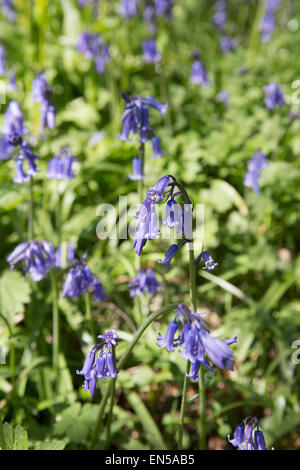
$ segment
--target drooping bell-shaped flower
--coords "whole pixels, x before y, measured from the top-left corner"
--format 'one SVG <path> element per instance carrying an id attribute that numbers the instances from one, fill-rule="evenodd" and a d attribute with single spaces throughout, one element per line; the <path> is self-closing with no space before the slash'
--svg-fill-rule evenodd
<path id="1" fill-rule="evenodd" d="M 204 87 L 209 87 L 210 85 L 208 75 L 204 67 L 204 66 L 200 60 L 196 60 L 192 66 L 190 78 L 190 82 L 196 84 L 198 84 Z"/>
<path id="2" fill-rule="evenodd" d="M 153 136 L 152 140 L 152 144 L 153 154 L 150 158 L 161 158 L 167 154 L 163 153 L 163 151 L 162 153 L 160 140 L 158 136 Z"/>
<path id="3" fill-rule="evenodd" d="M 128 175 L 131 180 L 140 180 L 144 179 L 145 175 L 143 173 L 143 163 L 141 158 L 137 157 L 135 157 L 132 162 L 132 167 L 133 171 L 132 174 L 130 174 Z"/>
<path id="4" fill-rule="evenodd" d="M 154 63 L 160 61 L 161 57 L 161 55 L 157 50 L 156 43 L 154 39 L 149 39 L 151 40 L 144 41 L 143 44 L 143 56 L 144 62 L 150 64 L 150 63 Z"/>
<path id="5" fill-rule="evenodd" d="M 268 109 L 273 110 L 276 106 L 280 107 L 286 105 L 285 101 L 284 96 L 278 84 L 273 82 L 268 85 L 264 86 L 263 89 L 265 96 L 264 101 L 265 105 Z"/>

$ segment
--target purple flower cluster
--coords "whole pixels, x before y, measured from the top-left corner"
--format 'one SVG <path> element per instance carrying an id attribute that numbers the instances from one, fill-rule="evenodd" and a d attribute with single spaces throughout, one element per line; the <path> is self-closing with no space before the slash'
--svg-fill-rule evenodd
<path id="1" fill-rule="evenodd" d="M 143 56 L 144 62 L 150 64 L 150 63 L 154 63 L 160 61 L 161 57 L 161 55 L 157 50 L 156 43 L 154 39 L 149 39 L 151 40 L 144 41 L 143 44 Z"/>
<path id="2" fill-rule="evenodd" d="M 39 281 L 45 278 L 51 269 L 56 268 L 64 268 L 66 264 L 74 262 L 74 247 L 70 244 L 67 245 L 65 256 L 67 260 L 63 260 L 63 251 L 61 246 L 55 251 L 51 243 L 46 241 L 38 242 L 34 240 L 28 240 L 30 241 L 20 243 L 7 258 L 7 260 L 10 265 L 11 269 L 13 269 L 22 262 L 24 262 L 24 272 L 26 276 L 29 273 L 33 281 Z"/>
<path id="3" fill-rule="evenodd" d="M 27 242 L 23 242 L 16 247 L 8 257 L 7 260 L 13 270 L 20 263 L 24 262 L 24 269 L 25 275 L 29 274 L 34 281 L 39 281 L 44 278 L 45 278 L 49 271 L 56 266 L 56 258 L 54 249 L 51 243 L 46 241 L 38 242 L 34 240 L 30 240 Z"/>
<path id="4" fill-rule="evenodd" d="M 225 30 L 226 23 L 227 19 L 227 13 L 226 9 L 227 5 L 227 0 L 219 0 L 215 3 L 214 10 L 214 14 L 212 18 L 212 21 L 217 28 L 220 34 L 220 48 L 222 53 L 225 54 L 233 50 L 238 46 L 235 40 L 230 38 L 227 34 Z"/>
<path id="5" fill-rule="evenodd" d="M 105 335 L 99 335 L 98 338 L 101 338 L 103 341 L 92 348 L 87 355 L 82 369 L 81 371 L 77 370 L 76 373 L 84 376 L 84 384 L 83 386 L 85 391 L 89 390 L 92 397 L 93 397 L 95 390 L 97 379 L 101 379 L 116 378 L 119 373 L 115 366 L 115 349 L 117 346 L 118 335 L 114 329 L 110 330 L 105 330 Z"/>
<path id="6" fill-rule="evenodd" d="M 4 124 L 2 130 L 3 137 L 0 141 L 0 160 L 5 160 L 12 157 L 15 152 L 17 154 L 12 158 L 16 159 L 16 175 L 14 179 L 15 183 L 21 183 L 29 181 L 32 176 L 36 175 L 38 170 L 35 161 L 39 158 L 31 149 L 28 143 L 22 138 L 27 131 L 24 125 L 24 117 L 19 105 L 15 100 L 10 102 L 4 115 Z M 26 162 L 28 167 L 26 171 L 24 169 L 24 162 Z"/>
<path id="7" fill-rule="evenodd" d="M 227 19 L 226 4 L 226 0 L 219 0 L 215 3 L 214 8 L 214 14 L 212 18 L 212 20 L 216 27 L 221 28 L 226 24 Z"/>
<path id="8" fill-rule="evenodd" d="M 122 123 L 123 127 L 122 132 L 119 136 L 120 139 L 124 141 L 132 141 L 129 137 L 130 134 L 139 134 L 139 138 L 140 142 L 144 143 L 149 140 L 149 134 L 153 135 L 153 130 L 151 127 L 149 119 L 149 105 L 164 115 L 168 106 L 167 104 L 163 105 L 150 96 L 144 98 L 142 97 L 132 96 L 122 93 L 122 97 L 126 103 L 124 112 L 122 118 Z"/>
<path id="9" fill-rule="evenodd" d="M 103 285 L 96 276 L 90 269 L 86 264 L 85 257 L 83 257 L 79 260 L 74 260 L 73 265 L 68 273 L 65 281 L 63 287 L 63 292 L 62 296 L 64 297 L 68 296 L 72 298 L 78 298 L 81 294 L 88 293 L 93 293 L 93 300 L 98 301 L 103 301 L 107 299 L 107 297 L 104 293 Z"/>
<path id="10" fill-rule="evenodd" d="M 53 90 L 48 84 L 44 73 L 42 73 L 33 80 L 32 85 L 32 102 L 40 104 L 41 117 L 40 126 L 41 134 L 44 135 L 45 128 L 53 129 L 55 126 L 55 118 L 56 110 L 53 104 L 52 99 Z"/>
<path id="11" fill-rule="evenodd" d="M 133 297 L 137 295 L 141 295 L 143 292 L 147 292 L 150 295 L 154 295 L 158 291 L 162 289 L 162 284 L 158 283 L 156 279 L 155 274 L 152 269 L 149 268 L 144 270 L 140 270 L 135 278 L 129 283 L 130 296 Z"/>
<path id="12" fill-rule="evenodd" d="M 233 370 L 233 353 L 229 347 L 229 345 L 237 341 L 236 337 L 224 341 L 220 339 L 211 336 L 204 322 L 199 314 L 191 311 L 185 305 L 179 305 L 175 318 L 168 326 L 164 337 L 159 333 L 157 339 L 157 345 L 162 348 L 166 348 L 170 352 L 179 347 L 181 348 L 179 351 L 183 358 L 191 363 L 191 369 L 187 376 L 193 380 L 198 382 L 198 373 L 201 365 L 212 371 L 212 367 L 208 361 L 208 358 L 218 369 L 226 369 Z"/>
<path id="13" fill-rule="evenodd" d="M 47 178 L 49 179 L 66 180 L 70 180 L 74 178 L 74 172 L 72 168 L 73 164 L 76 160 L 73 156 L 69 154 L 68 147 L 65 147 L 56 155 L 49 161 L 48 165 Z"/>
<path id="14" fill-rule="evenodd" d="M 268 109 L 272 110 L 277 106 L 284 106 L 285 104 L 284 96 L 280 88 L 276 83 L 273 82 L 268 85 L 264 86 L 263 89 L 265 96 L 264 101 L 265 105 Z"/>
<path id="15" fill-rule="evenodd" d="M 268 165 L 266 158 L 266 155 L 262 153 L 260 149 L 258 149 L 257 152 L 248 163 L 248 170 L 244 178 L 244 185 L 252 188 L 258 195 L 261 192 L 258 183 L 262 169 L 267 167 Z"/>
<path id="16" fill-rule="evenodd" d="M 143 16 L 144 21 L 149 22 L 149 27 L 152 31 L 156 29 L 156 25 L 155 23 L 156 17 L 160 17 L 162 16 L 168 19 L 172 17 L 173 0 L 151 0 L 144 3 L 147 3 L 141 7 L 144 11 Z M 140 0 L 121 0 L 119 11 L 122 16 L 128 19 L 133 17 L 138 14 L 138 6 L 143 2 Z"/>
<path id="17" fill-rule="evenodd" d="M 140 210 L 136 213 L 137 225 L 135 232 L 133 244 L 133 248 L 137 256 L 141 254 L 147 241 L 153 239 L 160 237 L 160 233 L 156 208 L 156 204 L 163 202 L 162 206 L 165 210 L 165 216 L 161 223 L 167 226 L 171 229 L 176 229 L 177 235 L 182 239 L 176 244 L 172 244 L 168 249 L 163 259 L 158 261 L 162 266 L 169 267 L 171 261 L 178 251 L 179 248 L 192 239 L 192 219 L 193 205 L 182 185 L 171 175 L 159 179 L 156 184 L 147 191 L 146 198 L 141 205 Z M 202 252 L 202 258 L 208 268 L 213 269 L 216 264 L 205 255 L 209 252 Z M 184 204 L 180 203 L 176 199 L 183 196 L 184 200 Z"/>
<path id="18" fill-rule="evenodd" d="M 5 57 L 6 59 L 6 53 L 4 47 L 0 45 L 0 76 L 5 76 L 6 74 L 6 62 Z"/>
<path id="19" fill-rule="evenodd" d="M 259 430 L 257 417 L 247 417 L 235 428 L 233 439 L 230 439 L 230 436 L 228 436 L 228 440 L 233 446 L 238 448 L 238 450 L 267 450 L 264 436 L 263 431 Z"/>
<path id="20" fill-rule="evenodd" d="M 193 63 L 191 70 L 190 79 L 190 83 L 198 84 L 204 87 L 209 87 L 210 85 L 208 74 L 202 62 L 198 59 Z"/>
<path id="21" fill-rule="evenodd" d="M 267 42 L 271 37 L 275 29 L 276 23 L 276 13 L 281 4 L 281 0 L 267 0 L 266 5 L 265 12 L 260 24 L 261 37 L 261 41 L 263 42 Z"/>
<path id="22" fill-rule="evenodd" d="M 13 0 L 0 0 L 0 5 L 3 13 L 10 22 L 15 22 L 16 20 L 16 13 L 14 5 Z"/>
<path id="23" fill-rule="evenodd" d="M 95 61 L 95 65 L 96 71 L 100 74 L 104 73 L 106 64 L 110 60 L 109 51 L 108 45 L 101 39 L 99 35 L 92 33 L 88 31 L 84 31 L 79 37 L 76 44 L 76 48 L 86 59 Z"/>

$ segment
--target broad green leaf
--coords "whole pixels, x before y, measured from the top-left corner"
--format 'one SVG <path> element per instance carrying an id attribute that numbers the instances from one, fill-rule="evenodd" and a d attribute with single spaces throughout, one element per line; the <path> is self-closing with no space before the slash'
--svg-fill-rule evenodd
<path id="1" fill-rule="evenodd" d="M 132 392 L 127 396 L 128 400 L 135 412 L 139 417 L 145 433 L 148 442 L 152 445 L 153 449 L 159 450 L 160 449 L 167 449 L 167 445 L 166 445 L 160 432 L 154 420 L 141 399 L 137 393 Z"/>
<path id="2" fill-rule="evenodd" d="M 7 318 L 10 323 L 12 323 L 15 314 L 24 311 L 24 305 L 30 301 L 30 287 L 28 282 L 26 278 L 21 274 L 17 271 L 12 271 L 6 270 L 3 274 L 0 279 L 0 299 L 1 311 L 3 315 Z"/>

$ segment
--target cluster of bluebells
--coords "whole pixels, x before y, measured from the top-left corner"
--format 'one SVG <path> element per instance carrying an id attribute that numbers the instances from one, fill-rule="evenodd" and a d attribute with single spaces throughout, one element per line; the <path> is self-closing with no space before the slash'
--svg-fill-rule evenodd
<path id="1" fill-rule="evenodd" d="M 144 269 L 140 270 L 135 278 L 129 283 L 130 296 L 133 297 L 137 295 L 141 295 L 143 292 L 147 292 L 150 295 L 154 295 L 158 291 L 162 289 L 162 285 L 156 280 L 155 274 L 152 269 L 148 268 L 149 269 Z"/>
<path id="2" fill-rule="evenodd" d="M 97 277 L 86 264 L 86 260 L 85 255 L 78 260 L 73 258 L 72 266 L 68 273 L 65 281 L 63 285 L 63 291 L 62 296 L 64 297 L 68 296 L 72 298 L 77 298 L 81 295 L 85 293 L 93 293 L 92 299 L 96 301 L 103 301 L 107 299 L 107 297 L 104 292 L 103 285 Z"/>
<path id="3" fill-rule="evenodd" d="M 264 100 L 265 105 L 268 109 L 272 110 L 277 106 L 281 107 L 285 105 L 285 101 L 284 96 L 280 88 L 276 83 L 273 82 L 263 87 L 264 95 L 265 95 Z"/>
<path id="4" fill-rule="evenodd" d="M 236 337 L 224 341 L 211 335 L 199 313 L 190 311 L 185 305 L 179 305 L 175 318 L 169 324 L 165 335 L 163 336 L 159 333 L 157 339 L 157 345 L 162 348 L 166 348 L 170 353 L 177 347 L 183 359 L 191 363 L 191 367 L 187 376 L 193 380 L 198 382 L 198 374 L 201 364 L 211 371 L 212 367 L 208 359 L 219 369 L 224 369 L 233 370 L 234 365 L 233 360 L 233 353 L 229 345 L 238 341 Z"/>
<path id="5" fill-rule="evenodd" d="M 264 436 L 263 432 L 259 429 L 258 425 L 258 421 L 256 417 L 247 417 L 237 426 L 234 432 L 233 440 L 228 435 L 228 439 L 231 444 L 239 450 L 267 450 Z"/>
<path id="6" fill-rule="evenodd" d="M 88 353 L 81 371 L 77 370 L 76 373 L 80 375 L 84 376 L 84 384 L 83 386 L 85 391 L 89 390 L 91 396 L 93 397 L 95 390 L 97 379 L 101 379 L 116 378 L 118 374 L 118 371 L 115 366 L 115 349 L 117 346 L 118 335 L 114 329 L 110 330 L 106 330 L 104 335 L 97 336 L 103 340 L 101 343 L 95 345 Z"/>
<path id="7" fill-rule="evenodd" d="M 174 176 L 170 175 L 159 179 L 156 184 L 147 191 L 146 198 L 141 205 L 139 210 L 136 215 L 137 225 L 134 236 L 133 247 L 136 254 L 140 256 L 147 241 L 152 239 L 159 238 L 161 234 L 159 228 L 158 217 L 156 211 L 156 205 L 161 203 L 165 212 L 164 219 L 160 222 L 172 229 L 176 229 L 177 235 L 181 238 L 177 244 L 172 244 L 168 249 L 163 259 L 158 261 L 162 266 L 169 267 L 172 260 L 180 248 L 186 243 L 191 241 L 192 235 L 192 219 L 193 205 L 182 185 L 178 182 Z M 196 260 L 196 264 L 200 264 L 201 258 L 205 264 L 205 269 L 213 270 L 217 263 L 214 262 L 209 252 L 203 251 Z M 183 196 L 185 200 L 185 204 L 183 205 L 175 199 Z"/>
<path id="8" fill-rule="evenodd" d="M 271 37 L 275 29 L 276 23 L 276 13 L 281 4 L 281 0 L 266 0 L 265 5 L 265 11 L 262 19 L 260 25 L 261 37 L 261 41 L 264 42 L 268 42 Z"/>
<path id="9" fill-rule="evenodd" d="M 200 55 L 199 53 L 196 49 L 192 54 L 192 58 L 194 59 L 194 63 L 192 64 L 190 78 L 190 82 L 196 84 L 200 85 L 205 88 L 210 86 L 210 82 L 209 79 L 208 74 L 201 60 L 200 59 Z"/>
<path id="10" fill-rule="evenodd" d="M 109 51 L 109 47 L 102 39 L 99 35 L 91 33 L 90 31 L 83 31 L 77 40 L 76 48 L 85 58 L 89 60 L 94 60 L 95 64 L 96 71 L 100 74 L 104 73 L 106 67 L 106 63 L 110 61 Z"/>
<path id="11" fill-rule="evenodd" d="M 156 31 L 156 22 L 158 17 L 164 17 L 168 19 L 172 18 L 173 0 L 121 0 L 119 11 L 122 16 L 129 19 L 138 15 L 140 6 L 143 15 L 143 19 L 148 25 L 150 31 Z"/>
<path id="12" fill-rule="evenodd" d="M 3 13 L 8 20 L 8 21 L 13 22 L 17 21 L 16 20 L 16 13 L 13 0 L 0 0 L 0 6 Z"/>
<path id="13" fill-rule="evenodd" d="M 33 80 L 32 87 L 32 102 L 40 104 L 41 120 L 40 118 L 40 131 L 42 136 L 44 136 L 45 128 L 53 129 L 55 126 L 55 120 L 56 110 L 54 105 L 52 101 L 52 96 L 53 92 L 52 88 L 48 85 L 45 74 L 41 73 Z"/>
<path id="14" fill-rule="evenodd" d="M 7 258 L 7 260 L 12 270 L 19 264 L 24 263 L 24 271 L 25 275 L 30 275 L 33 281 L 40 281 L 46 277 L 51 269 L 63 267 L 62 256 L 62 249 L 60 247 L 55 251 L 51 243 L 46 241 L 38 242 L 34 240 L 28 240 L 30 241 L 20 243 Z M 74 247 L 69 243 L 67 250 L 67 262 L 72 263 L 74 258 Z"/>
<path id="15" fill-rule="evenodd" d="M 154 39 L 150 39 L 143 42 L 143 56 L 144 62 L 148 64 L 152 63 L 159 62 L 161 58 L 161 53 L 159 53 L 157 49 L 155 40 Z"/>
<path id="16" fill-rule="evenodd" d="M 63 180 L 70 180 L 74 178 L 74 172 L 72 168 L 73 164 L 77 159 L 69 153 L 68 147 L 65 147 L 56 155 L 49 161 L 48 166 L 47 175 L 46 175 L 48 179 Z"/>
<path id="17" fill-rule="evenodd" d="M 256 153 L 248 163 L 248 170 L 244 178 L 244 185 L 251 188 L 258 194 L 260 194 L 259 179 L 261 175 L 261 170 L 269 165 L 268 164 L 266 159 L 266 155 L 262 153 L 259 148 Z"/>
<path id="18" fill-rule="evenodd" d="M 212 21 L 217 28 L 220 34 L 220 48 L 222 53 L 225 54 L 236 48 L 237 44 L 235 40 L 230 38 L 226 33 L 225 29 L 227 18 L 227 13 L 226 9 L 227 5 L 227 0 L 217 0 L 214 7 L 214 13 L 212 19 Z"/>
<path id="19" fill-rule="evenodd" d="M 122 96 L 125 102 L 125 109 L 122 118 L 122 131 L 119 137 L 122 141 L 131 141 L 130 134 L 139 135 L 139 142 L 142 144 L 137 156 L 132 161 L 133 173 L 128 177 L 132 180 L 139 180 L 144 178 L 143 169 L 143 164 L 139 154 L 140 151 L 143 151 L 143 146 L 150 138 L 152 142 L 153 155 L 149 158 L 160 158 L 165 155 L 162 151 L 159 137 L 155 135 L 150 123 L 149 116 L 149 105 L 164 115 L 168 106 L 167 104 L 162 104 L 150 96 L 143 98 L 144 97 L 133 96 L 122 93 Z"/>
<path id="20" fill-rule="evenodd" d="M 24 125 L 24 117 L 19 105 L 16 101 L 12 100 L 9 104 L 4 115 L 4 124 L 2 130 L 2 137 L 0 141 L 0 160 L 5 160 L 9 158 L 12 158 L 16 160 L 16 175 L 14 179 L 15 183 L 23 183 L 29 181 L 31 177 L 37 174 L 38 170 L 35 161 L 40 158 L 33 152 L 28 143 L 23 138 L 27 131 Z M 24 169 L 24 165 L 25 161 L 27 165 L 27 170 Z"/>

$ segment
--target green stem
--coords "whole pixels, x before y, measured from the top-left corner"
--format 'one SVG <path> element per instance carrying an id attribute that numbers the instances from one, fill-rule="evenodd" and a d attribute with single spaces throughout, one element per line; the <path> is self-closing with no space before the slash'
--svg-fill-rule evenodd
<path id="1" fill-rule="evenodd" d="M 206 414 L 205 405 L 206 399 L 204 386 L 204 379 L 203 366 L 200 366 L 199 379 L 199 411 L 200 415 L 199 432 L 199 446 L 200 450 L 205 450 L 206 446 Z M 192 243 L 190 245 L 189 257 L 190 257 L 189 267 L 190 283 L 190 289 L 191 301 L 193 309 L 196 313 L 197 309 L 197 300 L 196 277 L 194 251 Z"/>
<path id="2" fill-rule="evenodd" d="M 199 404 L 200 418 L 199 429 L 200 433 L 199 440 L 199 446 L 200 450 L 205 450 L 206 448 L 206 395 L 204 385 L 204 370 L 203 366 L 200 367 L 199 384 Z"/>
<path id="3" fill-rule="evenodd" d="M 11 381 L 14 386 L 15 383 L 15 350 L 12 337 L 13 337 L 13 330 L 9 322 L 4 315 L 0 313 L 0 317 L 3 319 L 7 326 L 9 331 L 9 361 L 11 376 Z"/>
<path id="4" fill-rule="evenodd" d="M 116 378 L 112 378 L 111 381 L 111 389 L 110 402 L 110 406 L 108 415 L 107 424 L 106 431 L 107 429 L 106 442 L 105 449 L 110 449 L 111 431 L 111 426 L 113 414 L 113 410 L 115 398 L 116 380 Z"/>
<path id="5" fill-rule="evenodd" d="M 92 314 L 91 305 L 90 293 L 86 293 L 84 294 L 85 302 L 85 315 L 86 319 L 89 324 L 90 328 L 90 332 L 93 338 L 95 338 L 96 335 L 94 325 Z"/>
<path id="6" fill-rule="evenodd" d="M 180 415 L 179 426 L 178 447 L 179 450 L 182 450 L 183 429 L 184 427 L 184 417 L 186 406 L 186 399 L 187 387 L 188 379 L 187 375 L 189 374 L 190 364 L 191 363 L 187 362 L 186 372 L 185 374 L 183 388 L 182 393 L 181 404 Z"/>
<path id="7" fill-rule="evenodd" d="M 33 239 L 33 212 L 34 208 L 33 193 L 33 180 L 32 176 L 30 176 L 29 187 L 29 203 L 28 222 L 28 238 L 29 240 Z"/>
<path id="8" fill-rule="evenodd" d="M 163 314 L 171 310 L 177 309 L 178 305 L 176 304 L 171 304 L 157 310 L 148 317 L 147 317 L 143 323 L 134 335 L 131 341 L 117 365 L 118 369 L 122 369 L 125 365 L 131 353 L 138 341 L 150 324 Z M 108 400 L 112 393 L 113 386 L 116 385 L 111 381 L 104 394 L 101 401 L 97 419 L 95 428 L 92 437 L 91 444 L 91 448 L 94 449 L 98 438 L 104 415 L 106 405 Z"/>
<path id="9" fill-rule="evenodd" d="M 56 280 L 54 270 L 51 270 L 50 274 L 51 282 L 52 295 L 53 313 L 53 366 L 58 374 L 59 368 L 59 319 L 58 298 Z"/>

